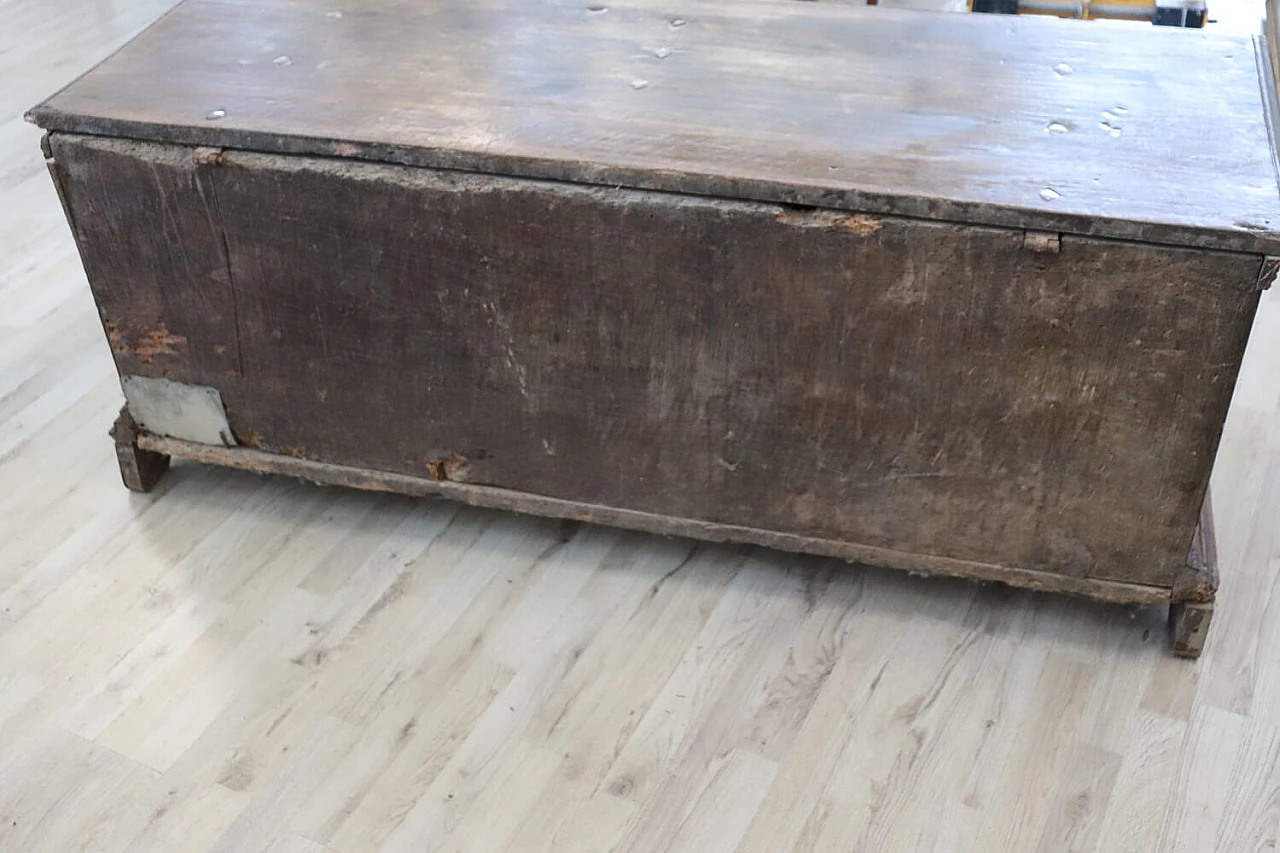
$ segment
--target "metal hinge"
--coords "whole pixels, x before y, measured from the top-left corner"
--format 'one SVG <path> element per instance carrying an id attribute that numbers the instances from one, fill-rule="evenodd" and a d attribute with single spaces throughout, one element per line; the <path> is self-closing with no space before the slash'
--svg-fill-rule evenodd
<path id="1" fill-rule="evenodd" d="M 1024 231 L 1024 248 L 1030 251 L 1038 253 L 1051 253 L 1056 254 L 1060 252 L 1060 235 L 1055 232 L 1028 231 Z"/>

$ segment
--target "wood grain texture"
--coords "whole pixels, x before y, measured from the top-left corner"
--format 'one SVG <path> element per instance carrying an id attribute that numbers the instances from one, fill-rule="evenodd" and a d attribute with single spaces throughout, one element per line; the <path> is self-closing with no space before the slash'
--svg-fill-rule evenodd
<path id="1" fill-rule="evenodd" d="M 1280 247 L 1280 203 L 1250 38 L 1101 21 L 959 16 L 835 3 L 711 0 L 680 11 L 652 0 L 592 4 L 575 0 L 452 0 L 445 2 L 358 0 L 335 6 L 324 0 L 188 0 L 117 56 L 30 113 L 40 125 L 61 130 L 277 152 L 324 154 L 532 177 L 723 196 L 1248 251 Z"/>
<path id="2" fill-rule="evenodd" d="M 39 134 L 18 112 L 99 59 L 164 9 L 164 2 L 6 0 L 0 53 L 0 851 L 198 853 L 236 842 L 237 853 L 365 853 L 391 847 L 488 853 L 598 853 L 623 846 L 655 851 L 671 837 L 718 851 L 850 853 L 864 827 L 879 853 L 1077 850 L 1093 853 L 1226 853 L 1273 849 L 1280 841 L 1275 803 L 1280 771 L 1280 408 L 1280 292 L 1264 293 L 1211 483 L 1223 584 L 1205 655 L 1193 665 L 1167 655 L 1160 613 L 967 583 L 845 568 L 843 562 L 536 520 L 435 501 L 330 489 L 178 461 L 152 496 L 121 489 L 111 442 L 103 436 L 122 404 L 113 365 L 65 220 L 39 152 Z M 643 796 L 619 797 L 600 784 L 624 751 L 646 780 Z M 667 711 L 682 715 L 678 742 L 658 751 L 628 745 Z M 693 790 L 699 805 L 685 817 L 672 805 Z M 548 779 L 531 809 L 529 782 Z"/>
<path id="3" fill-rule="evenodd" d="M 236 436 L 248 446 L 340 465 L 487 485 L 561 500 L 1016 569 L 1168 588 L 1180 582 L 1255 303 L 1260 257 L 1063 236 L 1056 254 L 1027 251 L 1021 231 L 299 157 L 225 152 L 210 165 L 189 148 L 53 134 L 51 148 L 73 222 L 130 231 L 128 243 L 76 228 L 121 370 L 218 387 Z M 180 242 L 164 223 L 196 223 L 196 240 Z M 99 188 L 127 181 L 118 197 Z"/>
<path id="4" fill-rule="evenodd" d="M 225 448 L 146 434 L 137 437 L 141 452 L 181 458 L 263 474 L 282 474 L 319 484 L 416 496 L 443 496 L 468 505 L 599 524 L 659 534 L 683 536 L 713 542 L 744 543 L 925 574 L 934 574 L 997 582 L 1037 591 L 1076 594 L 1114 603 L 1144 604 L 1169 602 L 1176 591 L 1170 588 L 1102 579 L 1077 578 L 1021 568 L 979 563 L 732 525 L 727 525 L 551 498 L 488 486 L 467 484 L 338 465 L 242 448 Z"/>
<path id="5" fill-rule="evenodd" d="M 170 461 L 168 456 L 141 449 L 137 446 L 138 427 L 126 410 L 122 410 L 111 430 L 111 437 L 114 442 L 123 482 L 127 489 L 138 492 L 149 492 L 154 488 L 168 468 Z"/>
<path id="6" fill-rule="evenodd" d="M 102 152 L 103 159 L 92 165 L 70 155 L 59 142 L 45 141 L 53 181 L 70 212 L 69 219 L 113 355 L 121 374 L 163 374 L 166 365 L 180 358 L 186 375 L 208 383 L 237 374 L 239 367 L 234 296 L 229 279 L 213 187 L 207 171 L 199 169 L 191 151 L 172 150 L 158 159 L 143 160 L 126 152 Z M 178 332 L 165 325 L 183 317 Z"/>

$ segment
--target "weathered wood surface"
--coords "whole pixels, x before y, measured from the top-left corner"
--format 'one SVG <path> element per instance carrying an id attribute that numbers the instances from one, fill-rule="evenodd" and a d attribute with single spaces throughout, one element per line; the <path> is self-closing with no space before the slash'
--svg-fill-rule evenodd
<path id="1" fill-rule="evenodd" d="M 35 122 L 52 129 L 279 152 L 325 154 L 533 177 L 781 202 L 1238 250 L 1265 251 L 1280 247 L 1280 201 L 1259 89 L 1255 47 L 1248 37 L 1138 27 L 1117 22 L 965 16 L 771 0 L 713 0 L 675 7 L 646 0 L 600 3 L 535 0 L 352 0 L 339 6 L 318 0 L 188 0 L 124 50 L 30 113 Z"/>
<path id="2" fill-rule="evenodd" d="M 239 352 L 225 330 L 235 325 L 235 307 L 209 171 L 199 170 L 191 148 L 150 146 L 143 158 L 126 144 L 96 146 L 93 168 L 82 168 L 63 146 L 47 144 L 50 154 L 62 158 L 49 166 L 83 261 L 110 346 L 121 374 L 147 374 L 148 368 L 180 356 L 184 381 L 211 384 L 239 373 Z"/>
<path id="3" fill-rule="evenodd" d="M 1215 608 L 1213 603 L 1176 602 L 1170 605 L 1169 620 L 1173 651 L 1178 657 L 1197 658 L 1202 654 L 1207 639 Z"/>
<path id="4" fill-rule="evenodd" d="M 52 149 L 99 301 L 122 342 L 150 341 L 161 327 L 175 342 L 141 359 L 133 346 L 115 348 L 120 369 L 219 387 L 241 444 L 349 466 L 484 484 L 565 500 L 1036 571 L 1170 587 L 1187 576 L 1186 556 L 1257 298 L 1258 257 L 1063 236 L 1057 253 L 1029 252 L 1019 231 L 315 159 L 229 152 L 216 159 L 174 147 L 54 135 Z M 86 223 L 127 223 L 143 251 L 85 235 Z M 140 313 L 112 296 L 149 281 L 174 302 L 162 316 L 150 311 L 159 295 L 139 297 Z M 221 240 L 175 241 L 174 228 L 205 228 L 220 222 Z M 162 286 L 144 271 L 157 252 L 174 276 Z M 210 370 L 207 362 L 239 353 L 238 369 Z M 118 173 L 132 180 L 131 192 L 109 192 Z M 229 301 L 207 310 L 197 302 L 219 292 Z"/>
<path id="5" fill-rule="evenodd" d="M 1037 591 L 1085 595 L 1098 600 L 1129 604 L 1156 604 L 1170 601 L 1170 588 L 1076 577 L 908 552 L 754 528 L 576 502 L 486 486 L 351 467 L 243 448 L 220 447 L 141 433 L 136 446 L 148 452 L 253 472 L 297 477 L 314 483 L 413 496 L 441 496 L 474 506 L 715 542 L 741 543 L 794 552 L 838 558 L 867 565 L 996 582 Z"/>
<path id="6" fill-rule="evenodd" d="M 1216 596 L 1220 581 L 1219 557 L 1217 547 L 1216 523 L 1211 499 L 1206 495 L 1187 560 L 1189 571 L 1175 586 L 1173 592 L 1173 600 L 1185 600 L 1197 603 L 1211 603 Z"/>

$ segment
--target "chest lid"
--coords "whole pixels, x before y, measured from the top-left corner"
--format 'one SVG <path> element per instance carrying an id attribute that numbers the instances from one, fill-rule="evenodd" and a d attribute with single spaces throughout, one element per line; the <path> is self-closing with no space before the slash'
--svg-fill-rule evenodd
<path id="1" fill-rule="evenodd" d="M 1259 71 L 1266 64 L 1252 38 L 1115 22 L 938 13 L 776 0 L 186 0 L 112 57 L 30 112 L 28 119 L 53 130 L 262 151 L 333 156 L 506 175 L 730 197 L 1239 251 L 1274 252 L 1280 249 L 1280 203 Z"/>

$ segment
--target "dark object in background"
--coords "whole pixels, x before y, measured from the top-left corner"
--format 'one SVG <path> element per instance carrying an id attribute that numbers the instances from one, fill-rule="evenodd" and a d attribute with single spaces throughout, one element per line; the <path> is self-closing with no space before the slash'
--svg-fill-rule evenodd
<path id="1" fill-rule="evenodd" d="M 1207 8 L 1205 0 L 1156 0 L 1156 9 L 1153 23 L 1159 26 L 1166 26 L 1190 28 L 1204 28 L 1207 18 Z"/>
<path id="2" fill-rule="evenodd" d="M 1071 18 L 1098 19 L 1149 20 L 1156 25 L 1189 28 L 1203 28 L 1207 19 L 1206 0 L 1091 0 L 989 0 L 971 0 L 970 11 L 977 13 L 1002 14 L 1029 14 Z"/>

